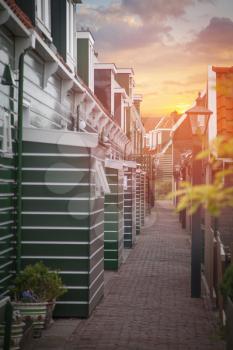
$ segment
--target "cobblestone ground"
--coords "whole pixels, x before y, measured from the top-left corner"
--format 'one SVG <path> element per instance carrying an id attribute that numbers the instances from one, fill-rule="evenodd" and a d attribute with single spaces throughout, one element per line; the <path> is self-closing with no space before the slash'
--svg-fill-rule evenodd
<path id="1" fill-rule="evenodd" d="M 144 229 L 137 244 L 128 257 L 127 261 L 108 283 L 105 297 L 90 319 L 81 321 L 70 339 L 66 344 L 65 349 L 74 350 L 179 350 L 223 350 L 224 346 L 219 340 L 213 324 L 213 314 L 205 308 L 203 299 L 190 299 L 190 247 L 188 234 L 181 230 L 177 217 L 164 201 L 158 205 L 156 222 Z"/>

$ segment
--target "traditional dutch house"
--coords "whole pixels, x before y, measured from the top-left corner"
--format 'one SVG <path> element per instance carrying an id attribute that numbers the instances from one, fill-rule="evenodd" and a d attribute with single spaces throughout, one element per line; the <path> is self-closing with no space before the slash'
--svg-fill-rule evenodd
<path id="1" fill-rule="evenodd" d="M 111 112 L 94 93 L 93 44 L 91 35 L 79 33 L 75 35 L 76 7 L 80 1 L 62 0 L 6 1 L 0 0 L 0 127 L 1 147 L 0 170 L 0 211 L 1 219 L 0 226 L 1 240 L 4 244 L 1 249 L 1 295 L 7 294 L 13 275 L 27 264 L 42 260 L 50 267 L 59 270 L 68 291 L 62 299 L 58 301 L 55 312 L 57 316 L 76 316 L 87 317 L 103 296 L 104 276 L 103 272 L 104 260 L 104 195 L 111 191 L 104 170 L 106 154 L 114 153 L 121 159 L 131 153 L 130 141 L 112 116 Z M 82 45 L 80 40 L 86 40 L 88 45 Z M 82 53 L 87 57 L 82 60 Z"/>
<path id="2" fill-rule="evenodd" d="M 223 277 L 224 272 L 226 268 L 232 260 L 233 248 L 233 236 L 232 225 L 233 211 L 231 207 L 226 207 L 221 212 L 219 218 L 213 217 L 202 209 L 202 254 L 203 273 L 205 290 L 219 308 L 222 320 L 224 319 L 223 300 L 219 287 Z M 209 121 L 204 140 L 205 148 L 217 137 L 221 136 L 230 140 L 233 136 L 233 120 L 232 116 L 233 106 L 233 71 L 232 67 L 219 67 L 209 66 L 208 73 L 207 87 L 199 97 L 199 102 L 212 112 Z M 192 151 L 192 135 L 190 123 L 187 117 L 187 113 L 184 113 L 173 127 L 172 139 L 168 142 L 167 147 L 173 147 L 174 190 L 178 187 L 180 181 L 187 181 L 192 182 L 192 160 L 193 156 Z M 215 170 L 208 161 L 203 161 L 202 166 L 202 183 L 210 184 L 213 182 Z M 180 217 L 183 228 L 186 228 L 188 232 L 191 232 L 191 217 L 184 209 Z M 216 154 L 220 170 L 226 169 L 232 165 L 232 159 Z M 233 185 L 232 176 L 227 176 L 223 179 L 225 188 Z"/>
<path id="3" fill-rule="evenodd" d="M 229 207 L 225 207 L 218 218 L 213 218 L 207 213 L 205 213 L 204 269 L 205 276 L 207 283 L 209 293 L 220 309 L 221 316 L 224 320 L 223 303 L 219 288 L 225 270 L 229 263 L 233 261 L 233 209 Z M 213 112 L 210 118 L 209 125 L 207 132 L 209 143 L 216 137 L 220 136 L 229 139 L 233 139 L 233 67 L 220 67 L 210 66 L 208 70 L 207 97 L 208 108 Z M 220 167 L 222 170 L 232 166 L 233 160 L 223 155 L 217 155 Z M 207 163 L 205 174 L 205 179 L 206 183 L 212 183 L 214 175 L 214 170 Z M 227 176 L 223 179 L 225 187 L 233 186 L 232 176 Z"/>
<path id="4" fill-rule="evenodd" d="M 135 197 L 135 170 L 136 166 L 135 162 L 129 161 L 126 153 L 122 155 L 112 147 L 108 154 L 105 164 L 108 182 L 111 189 L 111 194 L 105 194 L 105 269 L 118 269 L 122 261 L 123 251 L 123 247 L 132 247 L 132 237 L 135 237 L 135 214 L 136 216 Z M 126 148 L 130 148 L 131 155 L 136 151 L 135 146 L 139 150 L 143 137 L 141 136 L 139 143 L 135 141 L 135 135 L 145 132 L 141 122 L 139 112 L 134 105 L 133 94 L 134 81 L 133 79 L 134 73 L 132 69 L 124 69 L 118 68 L 113 64 L 96 62 L 95 67 L 94 90 L 99 99 L 112 116 L 112 117 L 128 137 L 130 141 Z"/>

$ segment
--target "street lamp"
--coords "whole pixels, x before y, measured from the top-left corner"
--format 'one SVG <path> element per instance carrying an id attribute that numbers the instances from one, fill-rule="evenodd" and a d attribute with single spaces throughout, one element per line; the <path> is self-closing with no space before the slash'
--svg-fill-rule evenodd
<path id="1" fill-rule="evenodd" d="M 196 155 L 202 150 L 202 143 L 200 137 L 204 135 L 207 129 L 210 116 L 213 113 L 203 105 L 203 100 L 200 93 L 199 93 L 195 106 L 185 112 L 190 121 L 191 128 L 193 137 L 192 158 L 192 184 L 193 186 L 202 184 L 202 162 L 200 159 L 196 159 Z M 191 220 L 192 246 L 191 249 L 191 298 L 201 298 L 201 262 L 202 244 L 201 221 L 201 208 L 199 207 L 197 211 L 192 215 Z"/>
<path id="2" fill-rule="evenodd" d="M 213 113 L 209 109 L 205 107 L 203 103 L 203 99 L 201 98 L 201 94 L 199 91 L 198 97 L 197 97 L 195 106 L 185 112 L 188 117 L 189 117 L 193 136 L 201 135 L 200 136 L 205 134 L 208 124 L 210 116 Z"/>

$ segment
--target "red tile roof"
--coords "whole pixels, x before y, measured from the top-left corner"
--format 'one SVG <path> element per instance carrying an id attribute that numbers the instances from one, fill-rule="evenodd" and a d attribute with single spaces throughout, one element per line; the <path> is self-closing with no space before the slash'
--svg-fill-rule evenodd
<path id="1" fill-rule="evenodd" d="M 29 18 L 20 8 L 15 2 L 15 0 L 5 0 L 6 3 L 15 14 L 28 29 L 32 29 L 33 27 L 33 26 L 30 19 Z"/>
<path id="2" fill-rule="evenodd" d="M 163 129 L 163 128 L 167 129 L 172 128 L 173 124 L 174 124 L 173 121 L 173 117 L 171 116 L 167 117 L 165 117 L 161 124 L 160 123 L 159 128 Z"/>
<path id="3" fill-rule="evenodd" d="M 214 72 L 219 73 L 233 73 L 233 66 L 229 67 L 217 67 L 213 66 L 212 68 Z"/>
<path id="4" fill-rule="evenodd" d="M 15 0 L 5 0 L 5 1 L 10 8 L 23 24 L 29 29 L 35 29 L 40 36 L 42 36 L 40 32 L 36 30 L 36 29 L 33 25 L 30 19 L 21 9 L 15 2 Z M 59 53 L 55 53 L 58 58 L 63 64 L 66 67 L 68 71 L 72 73 L 72 71 L 63 58 Z"/>
<path id="5" fill-rule="evenodd" d="M 144 117 L 146 118 L 142 118 L 142 122 L 147 133 L 148 132 L 151 130 L 153 130 L 158 123 L 161 118 L 162 117 Z"/>

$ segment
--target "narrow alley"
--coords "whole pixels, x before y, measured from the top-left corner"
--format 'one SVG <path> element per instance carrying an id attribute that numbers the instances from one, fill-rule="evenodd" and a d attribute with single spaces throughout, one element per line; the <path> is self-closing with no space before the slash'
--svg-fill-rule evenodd
<path id="1" fill-rule="evenodd" d="M 233 69 L 232 62 L 233 0 L 142 1 L 130 0 L 0 0 L 0 350 L 233 350 Z"/>
<path id="2" fill-rule="evenodd" d="M 105 297 L 88 320 L 56 321 L 52 329 L 45 332 L 43 338 L 36 340 L 31 349 L 38 350 L 52 349 L 87 350 L 192 350 L 221 350 L 225 347 L 219 339 L 218 332 L 213 323 L 213 315 L 204 304 L 203 299 L 190 299 L 190 236 L 180 228 L 177 217 L 172 208 L 167 202 L 159 202 L 153 214 L 156 220 L 146 225 L 135 247 L 130 253 L 126 261 L 117 274 L 111 272 L 105 289 Z M 71 331 L 73 325 L 73 332 L 65 340 L 62 335 L 65 324 Z M 58 332 L 55 339 L 54 332 Z"/>

